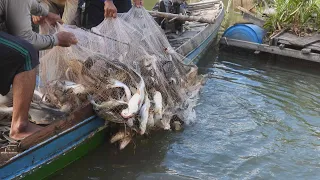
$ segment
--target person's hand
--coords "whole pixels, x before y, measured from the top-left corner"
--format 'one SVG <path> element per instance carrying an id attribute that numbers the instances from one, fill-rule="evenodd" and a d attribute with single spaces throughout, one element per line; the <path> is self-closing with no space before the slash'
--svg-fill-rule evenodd
<path id="1" fill-rule="evenodd" d="M 58 42 L 58 46 L 65 47 L 69 47 L 74 44 L 78 44 L 76 43 L 78 42 L 74 34 L 69 32 L 62 31 L 62 32 L 57 33 Z"/>
<path id="2" fill-rule="evenodd" d="M 143 0 L 133 0 L 135 6 L 139 8 L 143 6 Z"/>
<path id="3" fill-rule="evenodd" d="M 45 21 L 45 17 L 39 16 L 33 16 L 32 14 L 32 22 L 35 24 L 43 24 Z"/>
<path id="4" fill-rule="evenodd" d="M 63 24 L 63 22 L 59 15 L 49 12 L 47 16 L 45 18 L 46 22 L 50 24 L 51 25 L 55 26 L 57 23 L 57 22 L 61 24 Z"/>
<path id="5" fill-rule="evenodd" d="M 117 9 L 113 3 L 112 1 L 108 0 L 105 1 L 104 10 L 104 14 L 105 18 L 112 17 L 116 18 L 117 16 Z"/>

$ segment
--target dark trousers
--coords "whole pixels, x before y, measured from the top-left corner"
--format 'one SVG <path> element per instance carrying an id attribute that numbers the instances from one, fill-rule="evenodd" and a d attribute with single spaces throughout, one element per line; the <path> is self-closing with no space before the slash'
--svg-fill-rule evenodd
<path id="1" fill-rule="evenodd" d="M 14 77 L 18 74 L 22 72 L 29 71 L 35 68 L 39 63 L 39 59 L 38 52 L 34 49 L 32 45 L 26 41 L 19 38 L 0 31 L 0 88 L 0 94 L 5 95 L 8 93 L 13 82 Z"/>
<path id="2" fill-rule="evenodd" d="M 104 20 L 104 2 L 103 2 L 100 0 L 85 0 L 86 4 L 83 20 L 83 27 L 87 28 L 89 29 L 98 25 Z M 129 11 L 132 5 L 130 0 L 114 0 L 113 3 L 115 4 L 118 13 L 124 13 Z"/>

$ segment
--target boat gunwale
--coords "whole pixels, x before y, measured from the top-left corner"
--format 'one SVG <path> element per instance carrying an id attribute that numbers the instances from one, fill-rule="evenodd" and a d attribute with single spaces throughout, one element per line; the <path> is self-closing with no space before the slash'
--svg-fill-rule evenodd
<path id="1" fill-rule="evenodd" d="M 91 116 L 69 128 L 51 137 L 24 151 L 11 158 L 6 162 L 2 165 L 0 167 L 1 168 L 9 164 L 14 162 L 20 158 L 26 156 L 31 153 L 31 152 L 36 150 L 63 136 L 87 124 L 96 118 L 98 117 L 95 115 L 93 115 Z"/>
<path id="2" fill-rule="evenodd" d="M 49 164 L 57 160 L 63 155 L 70 153 L 75 149 L 82 145 L 84 143 L 89 140 L 101 131 L 105 130 L 107 126 L 105 125 L 103 125 L 90 132 L 88 135 L 82 137 L 71 146 L 69 146 L 49 158 L 48 159 L 48 160 L 36 165 L 35 165 L 28 171 L 23 172 L 18 175 L 11 175 L 15 178 L 12 179 L 23 179 L 27 176 L 40 169 L 44 166 L 41 165 L 45 164 Z M 51 176 L 52 175 L 56 172 L 62 169 L 67 166 L 71 163 L 75 161 L 75 160 L 67 164 L 63 167 L 54 172 L 52 172 L 46 176 L 46 178 Z M 92 117 L 86 119 L 88 119 L 93 118 L 90 120 L 94 120 L 99 117 L 96 116 L 92 116 Z M 84 125 L 86 124 L 82 124 L 82 126 Z"/>
<path id="3" fill-rule="evenodd" d="M 219 17 L 223 16 L 224 12 L 224 5 L 222 1 L 221 0 L 214 3 L 220 5 L 219 8 L 220 8 L 218 14 L 216 14 L 215 19 L 214 18 L 215 23 L 211 24 L 206 23 L 206 27 L 204 28 L 196 34 L 191 38 L 186 41 L 180 46 L 175 49 L 177 51 L 181 50 L 182 48 L 192 41 L 192 40 L 201 35 L 201 34 L 204 30 L 216 25 L 216 21 Z M 186 58 L 184 59 L 188 59 L 187 57 L 202 45 L 210 36 L 209 36 L 205 39 L 189 52 L 185 55 L 182 55 Z M 195 59 L 190 59 L 192 60 L 185 64 L 191 64 L 194 60 Z M 210 7 L 213 8 L 214 8 L 214 6 Z M 206 11 L 210 11 L 208 10 L 203 10 Z M 217 28 L 219 28 L 218 26 Z"/>

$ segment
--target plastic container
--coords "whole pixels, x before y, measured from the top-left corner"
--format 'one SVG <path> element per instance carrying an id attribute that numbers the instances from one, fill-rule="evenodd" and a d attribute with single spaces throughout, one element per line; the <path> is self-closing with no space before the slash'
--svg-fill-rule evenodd
<path id="1" fill-rule="evenodd" d="M 264 37 L 266 32 L 265 31 L 264 29 L 256 25 L 252 24 L 237 24 L 235 25 L 230 27 L 226 30 L 222 36 L 230 39 L 235 39 L 240 40 L 257 43 L 262 44 L 263 42 L 263 37 Z"/>

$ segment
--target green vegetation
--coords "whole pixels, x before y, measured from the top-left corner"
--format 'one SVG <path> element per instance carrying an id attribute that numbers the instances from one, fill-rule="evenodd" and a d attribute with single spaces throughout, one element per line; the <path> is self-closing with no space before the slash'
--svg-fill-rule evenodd
<path id="1" fill-rule="evenodd" d="M 270 15 L 267 19 L 265 26 L 265 28 L 269 31 L 270 35 L 276 33 L 284 29 L 287 29 L 295 34 L 300 36 L 304 36 L 311 33 L 316 31 L 320 32 L 320 0 L 275 0 L 271 7 L 274 7 L 275 13 Z"/>
<path id="2" fill-rule="evenodd" d="M 151 10 L 154 6 L 156 3 L 157 2 L 159 1 L 157 0 L 144 0 L 144 5 L 147 10 Z"/>

